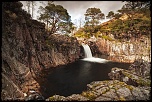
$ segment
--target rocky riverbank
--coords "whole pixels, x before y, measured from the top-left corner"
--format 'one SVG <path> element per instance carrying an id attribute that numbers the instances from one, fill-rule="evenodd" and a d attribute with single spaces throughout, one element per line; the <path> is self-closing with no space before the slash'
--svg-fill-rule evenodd
<path id="1" fill-rule="evenodd" d="M 137 60 L 126 70 L 119 68 L 113 68 L 109 74 L 109 77 L 113 80 L 97 81 L 91 82 L 91 83 L 87 85 L 87 90 L 82 92 L 81 94 L 74 94 L 67 97 L 56 95 L 50 97 L 45 101 L 135 101 L 142 100 L 147 101 L 145 100 L 150 100 L 151 95 L 150 94 L 151 87 L 150 86 L 151 80 L 150 76 L 151 64 L 141 59 L 142 60 Z M 145 71 L 140 71 L 143 70 Z"/>

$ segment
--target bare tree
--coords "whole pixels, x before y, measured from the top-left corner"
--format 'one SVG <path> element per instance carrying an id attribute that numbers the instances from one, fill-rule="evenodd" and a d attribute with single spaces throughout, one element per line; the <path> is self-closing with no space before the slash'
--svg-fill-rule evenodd
<path id="1" fill-rule="evenodd" d="M 34 12 L 35 9 L 34 8 L 36 5 L 36 1 L 26 1 L 27 11 L 28 13 L 32 15 L 33 18 Z"/>
<path id="2" fill-rule="evenodd" d="M 26 1 L 27 11 L 29 14 L 30 12 L 30 1 Z"/>

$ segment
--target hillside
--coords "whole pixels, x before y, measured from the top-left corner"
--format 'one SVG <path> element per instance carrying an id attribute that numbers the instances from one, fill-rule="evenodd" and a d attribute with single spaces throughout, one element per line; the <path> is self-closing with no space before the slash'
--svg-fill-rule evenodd
<path id="1" fill-rule="evenodd" d="M 151 22 L 150 18 L 147 17 L 142 14 L 137 14 L 134 18 L 130 19 L 127 17 L 124 19 L 123 20 L 124 16 L 123 16 L 118 19 L 113 20 L 109 23 L 107 23 L 100 25 L 100 32 L 105 33 L 112 33 L 116 39 L 122 39 L 120 40 L 124 39 L 128 40 L 132 38 L 139 38 L 144 35 L 150 38 L 150 34 Z"/>
<path id="2" fill-rule="evenodd" d="M 115 18 L 112 19 L 107 22 L 101 24 L 95 27 L 94 26 L 94 31 L 93 35 L 97 38 L 103 38 L 111 40 L 113 39 L 110 37 L 111 33 L 114 37 L 114 39 L 116 39 L 120 41 L 126 41 L 131 40 L 135 38 L 142 38 L 140 37 L 145 36 L 149 38 L 150 38 L 151 22 L 151 20 L 149 16 L 142 14 L 136 13 L 138 14 L 133 15 L 131 19 L 125 14 L 118 18 L 117 19 Z M 75 35 L 73 36 L 78 37 L 90 38 L 92 36 L 89 36 L 86 32 L 85 34 L 85 30 L 84 28 L 80 28 L 75 34 Z"/>
<path id="3" fill-rule="evenodd" d="M 145 14 L 140 13 L 136 13 L 130 17 L 129 16 L 125 14 L 121 16 L 118 18 L 114 18 L 108 21 L 97 26 L 91 28 L 90 31 L 92 30 L 94 32 L 90 33 L 86 32 L 88 29 L 86 30 L 87 27 L 81 28 L 76 32 L 74 36 L 79 40 L 79 43 L 85 42 L 86 43 L 89 45 L 93 54 L 93 56 L 99 57 L 102 55 L 106 55 L 110 61 L 111 60 L 121 62 L 132 62 L 136 59 L 141 58 L 147 61 L 150 61 L 151 59 L 151 53 L 150 55 L 151 49 L 151 21 L 150 16 Z"/>

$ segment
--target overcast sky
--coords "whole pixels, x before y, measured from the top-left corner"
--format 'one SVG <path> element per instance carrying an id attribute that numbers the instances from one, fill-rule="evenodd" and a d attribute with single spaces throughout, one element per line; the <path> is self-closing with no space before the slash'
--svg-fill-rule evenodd
<path id="1" fill-rule="evenodd" d="M 118 9 L 122 9 L 121 8 L 125 3 L 126 2 L 118 1 L 54 1 L 54 4 L 58 5 L 62 5 L 65 9 L 67 9 L 68 12 L 71 17 L 72 22 L 78 25 L 79 23 L 80 18 L 81 18 L 83 22 L 84 20 L 84 15 L 87 9 L 90 8 L 94 7 L 99 8 L 100 8 L 100 9 L 102 12 L 103 13 L 106 15 L 107 15 L 109 11 L 114 11 L 115 13 Z M 36 19 L 38 15 L 37 12 L 38 9 L 40 5 L 42 5 L 41 3 L 37 2 L 36 3 L 37 5 L 35 7 L 34 18 Z M 24 4 L 22 5 L 25 5 L 25 1 L 20 1 Z"/>

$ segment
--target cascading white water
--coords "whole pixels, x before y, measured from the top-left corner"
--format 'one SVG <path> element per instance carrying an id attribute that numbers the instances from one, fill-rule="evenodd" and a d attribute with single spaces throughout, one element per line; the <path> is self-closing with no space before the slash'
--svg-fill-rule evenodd
<path id="1" fill-rule="evenodd" d="M 92 54 L 90 48 L 87 44 L 82 44 L 83 48 L 84 48 L 85 58 L 91 58 L 92 56 Z"/>
<path id="2" fill-rule="evenodd" d="M 108 60 L 105 59 L 92 57 L 92 54 L 90 48 L 87 44 L 82 44 L 83 48 L 84 48 L 85 58 L 81 60 L 87 61 L 100 63 L 104 63 L 108 61 Z"/>

